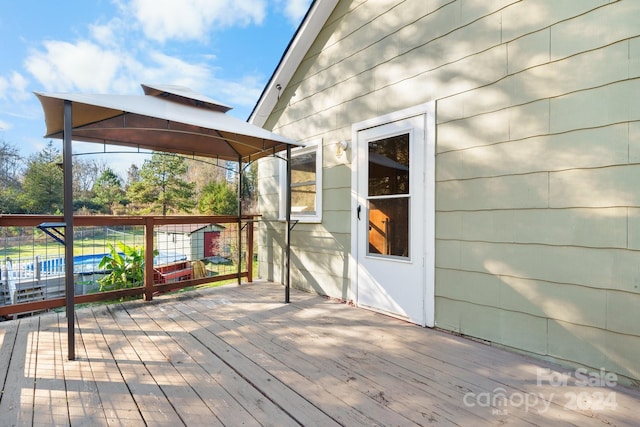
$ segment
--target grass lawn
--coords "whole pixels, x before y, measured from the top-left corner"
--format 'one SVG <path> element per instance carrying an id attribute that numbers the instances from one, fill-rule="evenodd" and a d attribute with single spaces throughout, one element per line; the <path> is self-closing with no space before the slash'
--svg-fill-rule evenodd
<path id="1" fill-rule="evenodd" d="M 140 246 L 144 244 L 144 235 L 142 230 L 134 230 L 130 232 L 120 232 L 116 234 L 112 234 L 108 233 L 104 234 L 90 233 L 85 232 L 80 229 L 74 233 L 74 255 L 103 254 L 109 251 L 107 243 L 115 244 L 116 241 L 121 241 L 130 246 Z M 36 256 L 51 258 L 64 257 L 64 246 L 60 243 L 48 237 L 45 241 L 41 238 L 33 239 L 31 243 L 8 246 L 0 246 L 0 260 L 7 257 L 29 261 Z"/>

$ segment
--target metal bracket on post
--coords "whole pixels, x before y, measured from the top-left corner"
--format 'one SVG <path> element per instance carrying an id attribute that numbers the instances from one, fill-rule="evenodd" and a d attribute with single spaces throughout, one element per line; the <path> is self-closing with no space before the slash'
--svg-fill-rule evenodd
<path id="1" fill-rule="evenodd" d="M 59 230 L 66 228 L 66 223 L 62 222 L 46 222 L 41 224 L 36 227 L 45 233 L 64 246 L 65 244 L 65 235 L 64 231 Z"/>

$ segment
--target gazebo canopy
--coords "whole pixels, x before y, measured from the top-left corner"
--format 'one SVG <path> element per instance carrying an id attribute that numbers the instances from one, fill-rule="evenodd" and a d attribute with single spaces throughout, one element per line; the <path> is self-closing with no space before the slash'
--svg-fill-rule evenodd
<path id="1" fill-rule="evenodd" d="M 225 160 L 248 162 L 284 150 L 287 145 L 301 145 L 294 141 L 226 114 L 231 108 L 185 87 L 169 85 L 141 85 L 146 95 L 70 94 L 35 93 L 43 107 L 46 125 L 46 137 L 63 139 L 64 129 L 64 103 L 69 100 L 72 104 L 72 140 L 140 148 L 192 156 L 200 156 Z"/>
<path id="2" fill-rule="evenodd" d="M 73 217 L 72 190 L 72 140 L 112 145 L 135 147 L 157 151 L 243 162 L 248 162 L 287 149 L 287 182 L 290 183 L 291 147 L 301 145 L 292 140 L 275 134 L 257 126 L 225 114 L 229 107 L 184 87 L 167 85 L 142 85 L 145 95 L 69 94 L 52 94 L 35 92 L 44 110 L 46 126 L 46 137 L 63 139 L 64 203 L 64 223 L 41 224 L 43 231 L 51 227 L 63 236 L 59 241 L 65 245 L 65 280 L 68 332 L 69 360 L 75 359 L 74 317 Z M 289 188 L 287 203 L 286 274 L 285 301 L 289 303 L 290 193 Z M 240 275 L 242 251 L 238 251 L 238 280 Z M 238 203 L 238 222 L 242 220 L 242 207 Z M 241 245 L 241 227 L 238 227 L 238 247 Z"/>

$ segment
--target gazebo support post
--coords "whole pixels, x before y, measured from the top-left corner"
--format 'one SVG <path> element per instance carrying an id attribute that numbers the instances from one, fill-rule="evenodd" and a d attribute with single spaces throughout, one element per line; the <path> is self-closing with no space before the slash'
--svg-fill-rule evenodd
<path id="1" fill-rule="evenodd" d="M 242 157 L 238 157 L 238 186 L 237 190 L 238 206 L 237 213 L 238 211 L 238 234 L 237 238 L 238 246 L 238 262 L 237 277 L 238 285 L 242 284 L 241 283 L 242 271 L 242 262 L 243 258 L 242 253 L 242 223 L 241 225 L 242 217 Z"/>
<path id="2" fill-rule="evenodd" d="M 290 262 L 291 230 L 291 178 L 292 174 L 291 155 L 291 146 L 287 144 L 286 151 L 286 180 L 287 184 L 286 199 L 286 215 L 285 246 L 285 303 L 290 303 Z"/>
<path id="3" fill-rule="evenodd" d="M 63 194 L 64 200 L 63 205 L 65 229 L 65 285 L 66 309 L 68 336 L 68 360 L 75 360 L 75 339 L 74 272 L 74 237 L 72 183 L 72 101 L 64 100 L 64 106 L 63 155 L 63 171 L 64 181 Z"/>

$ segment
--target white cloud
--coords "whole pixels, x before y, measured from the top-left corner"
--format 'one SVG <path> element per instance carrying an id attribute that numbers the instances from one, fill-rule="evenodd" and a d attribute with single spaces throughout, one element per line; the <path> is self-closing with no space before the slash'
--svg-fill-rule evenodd
<path id="1" fill-rule="evenodd" d="M 97 24 L 89 25 L 89 30 L 93 39 L 102 46 L 116 47 L 121 41 L 124 35 L 128 33 L 128 30 L 125 23 L 120 18 L 115 18 L 106 24 Z"/>
<path id="2" fill-rule="evenodd" d="M 262 23 L 266 13 L 266 0 L 183 0 L 179 1 L 167 0 L 133 0 L 128 10 L 135 18 L 148 38 L 156 41 L 163 42 L 171 39 L 184 40 L 205 40 L 209 31 L 216 28 L 226 28 L 234 26 L 243 26 Z"/>
<path id="3" fill-rule="evenodd" d="M 24 100 L 31 97 L 32 95 L 27 89 L 29 81 L 20 73 L 14 71 L 11 76 L 10 80 L 11 94 L 11 99 L 18 101 Z"/>
<path id="4" fill-rule="evenodd" d="M 212 71 L 207 65 L 190 63 L 178 58 L 170 56 L 158 51 L 150 51 L 149 58 L 152 62 L 147 64 L 141 74 L 144 83 L 161 83 L 174 84 L 186 86 L 196 90 L 203 85 L 203 83 L 212 78 Z"/>
<path id="5" fill-rule="evenodd" d="M 219 97 L 222 102 L 230 104 L 232 106 L 238 106 L 253 107 L 260 95 L 263 89 L 264 83 L 263 79 L 258 76 L 246 76 L 239 81 L 224 81 L 218 80 L 211 83 L 218 87 L 216 96 Z"/>
<path id="6" fill-rule="evenodd" d="M 0 120 L 0 131 L 4 130 L 8 130 L 12 128 L 13 127 L 12 124 L 4 121 Z M 0 139 L 2 139 L 1 133 L 0 135 Z"/>
<path id="7" fill-rule="evenodd" d="M 284 0 L 284 8 L 285 14 L 289 20 L 295 24 L 298 24 L 302 19 L 306 13 L 309 8 L 311 1 L 309 0 Z"/>
<path id="8" fill-rule="evenodd" d="M 141 71 L 142 77 L 141 83 L 165 83 L 185 86 L 232 106 L 239 107 L 253 107 L 263 88 L 264 79 L 259 76 L 246 76 L 234 81 L 220 79 L 215 76 L 216 69 L 202 63 L 187 62 L 177 58 L 166 55 L 158 51 L 152 51 L 149 56 L 154 65 L 149 64 Z"/>
<path id="9" fill-rule="evenodd" d="M 264 76 L 251 74 L 227 80 L 216 77 L 220 70 L 215 67 L 215 54 L 201 52 L 195 61 L 193 55 L 182 58 L 180 46 L 189 43 L 158 45 L 172 40 L 208 42 L 210 33 L 230 27 L 263 23 L 268 0 L 133 0 L 113 0 L 120 12 L 109 20 L 88 25 L 87 39 L 74 41 L 52 40 L 44 41 L 39 49 L 32 50 L 25 61 L 25 68 L 37 83 L 39 90 L 58 92 L 84 92 L 141 94 L 140 83 L 180 84 L 236 107 L 237 114 L 254 105 L 264 87 Z M 307 11 L 310 0 L 275 0 L 280 13 L 297 23 Z M 13 83 L 0 75 L 0 99 L 9 95 L 9 86 L 27 88 L 27 80 L 15 77 Z M 191 52 L 192 46 L 184 46 Z"/>
<path id="10" fill-rule="evenodd" d="M 7 98 L 8 94 L 9 84 L 7 79 L 1 76 L 0 77 L 0 99 L 4 99 Z"/>
<path id="11" fill-rule="evenodd" d="M 114 51 L 106 50 L 95 44 L 87 41 L 81 41 L 74 44 L 61 41 L 46 41 L 44 45 L 44 51 L 35 51 L 26 59 L 25 67 L 47 91 L 63 91 L 76 90 L 92 92 L 104 92 L 108 90 L 122 62 L 119 55 Z"/>
<path id="12" fill-rule="evenodd" d="M 13 71 L 9 77 L 4 77 L 0 76 L 0 99 L 9 99 L 13 101 L 21 101 L 30 97 L 31 95 L 27 90 L 28 81 L 24 76 L 17 72 Z"/>

